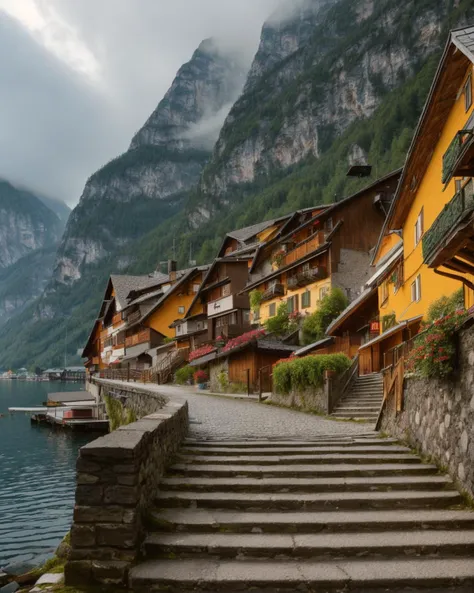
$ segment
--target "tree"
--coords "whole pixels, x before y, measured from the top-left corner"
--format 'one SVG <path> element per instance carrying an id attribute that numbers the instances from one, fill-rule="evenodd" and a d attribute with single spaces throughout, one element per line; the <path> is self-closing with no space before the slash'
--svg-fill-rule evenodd
<path id="1" fill-rule="evenodd" d="M 334 287 L 321 301 L 318 309 L 306 319 L 303 324 L 303 335 L 305 344 L 310 344 L 323 338 L 327 329 L 333 320 L 337 318 L 347 307 L 349 303 L 348 298 L 340 288 Z"/>

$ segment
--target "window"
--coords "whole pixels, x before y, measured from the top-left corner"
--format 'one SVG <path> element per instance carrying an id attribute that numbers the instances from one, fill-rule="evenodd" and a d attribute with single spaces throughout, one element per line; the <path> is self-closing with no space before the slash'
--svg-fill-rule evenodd
<path id="1" fill-rule="evenodd" d="M 326 221 L 325 226 L 325 228 L 327 232 L 331 232 L 333 229 L 333 220 L 334 219 L 330 218 Z"/>
<path id="2" fill-rule="evenodd" d="M 223 297 L 230 296 L 231 292 L 231 285 L 229 284 L 227 284 L 222 287 L 222 295 Z"/>
<path id="3" fill-rule="evenodd" d="M 388 280 L 385 280 L 381 285 L 381 300 L 383 306 L 387 301 L 389 297 L 388 282 Z"/>
<path id="4" fill-rule="evenodd" d="M 249 325 L 250 323 L 250 310 L 243 310 L 242 315 L 243 324 L 245 325 Z"/>
<path id="5" fill-rule="evenodd" d="M 308 291 L 306 291 L 302 294 L 302 298 L 301 305 L 303 309 L 305 308 L 309 308 L 311 305 L 311 293 L 308 289 Z"/>
<path id="6" fill-rule="evenodd" d="M 288 311 L 289 314 L 293 313 L 298 311 L 298 295 L 295 295 L 287 299 Z"/>
<path id="7" fill-rule="evenodd" d="M 195 284 L 197 283 L 193 284 L 193 293 L 195 293 L 199 292 L 200 286 L 200 284 Z"/>
<path id="8" fill-rule="evenodd" d="M 185 307 L 183 306 L 179 306 L 178 309 L 178 314 L 184 314 L 185 312 Z"/>
<path id="9" fill-rule="evenodd" d="M 323 286 L 325 287 L 320 288 L 319 293 L 319 300 L 321 300 L 328 294 L 329 290 L 327 286 Z"/>
<path id="10" fill-rule="evenodd" d="M 304 264 L 303 264 L 302 268 L 303 272 L 309 272 L 310 270 L 310 263 L 306 263 Z"/>
<path id="11" fill-rule="evenodd" d="M 412 302 L 419 302 L 421 299 L 421 277 L 419 274 L 411 285 L 411 298 Z"/>
<path id="12" fill-rule="evenodd" d="M 260 320 L 260 309 L 257 309 L 253 311 L 253 321 L 256 322 Z"/>
<path id="13" fill-rule="evenodd" d="M 416 222 L 415 227 L 415 246 L 417 246 L 421 239 L 423 235 L 424 229 L 424 212 L 423 208 L 422 208 Z"/>
<path id="14" fill-rule="evenodd" d="M 177 325 L 176 328 L 176 334 L 178 335 L 182 334 L 182 325 Z"/>
<path id="15" fill-rule="evenodd" d="M 271 303 L 269 306 L 269 317 L 274 317 L 276 314 L 276 303 Z"/>
<path id="16" fill-rule="evenodd" d="M 471 107 L 472 103 L 472 78 L 470 74 L 466 82 L 463 90 L 465 105 L 465 109 L 466 111 Z"/>

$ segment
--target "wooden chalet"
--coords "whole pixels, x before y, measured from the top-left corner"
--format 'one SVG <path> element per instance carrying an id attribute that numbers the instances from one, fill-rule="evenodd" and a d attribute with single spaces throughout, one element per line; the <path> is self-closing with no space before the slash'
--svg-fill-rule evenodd
<path id="1" fill-rule="evenodd" d="M 396 170 L 353 195 L 332 205 L 295 213 L 287 222 L 280 233 L 261 247 L 250 270 L 250 280 L 243 292 L 259 291 L 261 296 L 261 307 L 253 316 L 253 322 L 263 324 L 267 319 L 276 315 L 280 303 L 287 302 L 290 314 L 297 311 L 308 315 L 316 310 L 321 299 L 334 287 L 341 287 L 351 301 L 358 297 L 369 275 L 370 252 L 376 245 L 401 172 Z"/>
<path id="2" fill-rule="evenodd" d="M 174 337 L 173 325 L 177 319 L 184 318 L 201 287 L 204 276 L 208 270 L 208 266 L 196 267 L 184 270 L 177 271 L 175 262 L 170 262 L 169 273 L 166 279 L 161 278 L 159 283 L 144 289 L 133 289 L 128 296 L 128 304 L 124 311 L 124 316 L 126 323 L 126 352 L 122 362 L 132 365 L 136 368 L 148 368 L 152 366 L 154 354 L 153 350 L 163 345 L 165 340 Z"/>

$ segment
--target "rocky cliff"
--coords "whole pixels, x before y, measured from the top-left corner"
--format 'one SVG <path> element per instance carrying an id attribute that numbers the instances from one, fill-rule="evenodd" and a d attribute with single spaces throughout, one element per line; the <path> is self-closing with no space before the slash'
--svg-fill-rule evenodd
<path id="1" fill-rule="evenodd" d="M 276 15 L 263 27 L 261 41 L 244 92 L 232 108 L 224 124 L 210 161 L 205 168 L 200 185 L 202 197 L 200 208 L 191 213 L 190 220 L 193 227 L 199 226 L 211 216 L 216 205 L 232 201 L 237 188 L 243 184 L 253 184 L 300 163 L 309 156 L 319 158 L 356 121 L 370 118 L 387 95 L 416 73 L 432 53 L 440 49 L 447 35 L 446 24 L 459 2 L 428 0 L 422 6 L 415 0 L 400 3 L 389 0 L 308 0 L 299 4 L 292 14 Z M 363 160 L 365 154 L 360 146 L 354 149 Z"/>
<path id="2" fill-rule="evenodd" d="M 6 180 L 0 180 L 0 325 L 16 314 L 41 293 L 51 275 L 55 251 L 64 229 L 65 220 L 61 221 L 55 213 L 45 205 L 43 199 L 28 191 L 15 187 Z M 68 207 L 57 202 L 57 207 L 66 213 Z"/>
<path id="3" fill-rule="evenodd" d="M 127 152 L 110 162 L 90 177 L 78 204 L 71 216 L 57 258 L 53 280 L 60 284 L 72 284 L 82 277 L 84 266 L 98 262 L 129 242 L 150 230 L 160 222 L 176 213 L 182 205 L 184 193 L 196 185 L 224 118 L 243 87 L 246 70 L 237 57 L 222 52 L 211 39 L 204 41 L 196 51 L 189 62 L 180 69 L 169 90 L 141 129 L 136 133 Z"/>

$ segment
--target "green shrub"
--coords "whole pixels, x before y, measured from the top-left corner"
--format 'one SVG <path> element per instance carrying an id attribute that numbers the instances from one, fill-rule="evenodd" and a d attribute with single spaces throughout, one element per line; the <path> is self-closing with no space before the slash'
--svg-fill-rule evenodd
<path id="1" fill-rule="evenodd" d="M 225 393 L 229 386 L 228 374 L 225 370 L 221 370 L 218 374 L 217 376 L 217 380 L 219 384 L 220 389 Z"/>
<path id="2" fill-rule="evenodd" d="M 249 293 L 250 307 L 252 311 L 254 313 L 258 311 L 260 307 L 262 300 L 263 292 L 262 292 L 258 290 L 254 290 Z"/>
<path id="3" fill-rule="evenodd" d="M 282 362 L 276 365 L 273 371 L 273 377 L 275 392 L 283 394 L 287 394 L 294 390 L 301 391 L 310 388 L 318 388 L 322 386 L 324 382 L 324 372 L 327 370 L 333 371 L 337 374 L 341 374 L 351 366 L 351 360 L 343 354 L 330 354 L 328 355 L 317 355 L 300 358 L 291 359 Z"/>
<path id="4" fill-rule="evenodd" d="M 265 323 L 265 328 L 269 333 L 273 333 L 277 335 L 285 335 L 291 330 L 292 324 L 288 310 L 288 306 L 286 302 L 282 302 L 279 306 L 277 310 L 277 314 L 273 317 L 269 318 Z"/>
<path id="5" fill-rule="evenodd" d="M 313 343 L 323 338 L 327 329 L 333 320 L 337 318 L 347 307 L 350 304 L 348 298 L 340 288 L 334 287 L 321 301 L 318 308 L 315 312 L 305 319 L 303 326 L 303 331 L 304 341 L 307 345 Z"/>
<path id="6" fill-rule="evenodd" d="M 428 310 L 427 317 L 427 321 L 431 323 L 452 313 L 454 313 L 458 310 L 464 309 L 464 294 L 463 287 L 449 297 L 445 296 L 442 297 L 431 304 Z"/>
<path id="7" fill-rule="evenodd" d="M 427 319 L 420 334 L 415 340 L 414 347 L 408 358 L 408 368 L 426 378 L 446 378 L 452 375 L 456 365 L 456 333 L 467 317 L 467 313 L 464 309 L 464 297 L 462 288 L 449 297 L 443 297 L 432 303 L 428 311 Z"/>
<path id="8" fill-rule="evenodd" d="M 175 382 L 180 385 L 182 385 L 187 384 L 194 374 L 194 368 L 189 365 L 188 365 L 184 367 L 175 372 Z"/>

